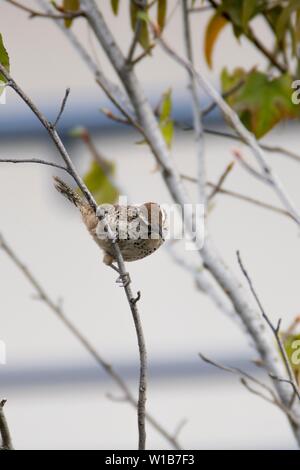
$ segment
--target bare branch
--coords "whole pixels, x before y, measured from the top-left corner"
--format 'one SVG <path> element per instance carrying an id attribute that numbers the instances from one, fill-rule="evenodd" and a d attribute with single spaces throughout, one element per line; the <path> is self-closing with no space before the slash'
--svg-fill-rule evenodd
<path id="1" fill-rule="evenodd" d="M 6 403 L 7 400 L 3 399 L 0 402 L 0 434 L 2 442 L 1 447 L 0 445 L 0 450 L 13 450 L 13 448 L 11 436 L 9 428 L 4 412 L 4 407 Z"/>
<path id="2" fill-rule="evenodd" d="M 247 388 L 247 390 L 281 409 L 295 425 L 299 425 L 299 421 L 290 409 L 283 404 L 277 396 L 274 390 L 269 386 L 255 377 L 239 368 L 225 366 L 212 360 L 205 356 L 201 353 L 199 353 L 199 357 L 205 362 L 219 369 L 233 374 L 238 376 L 241 384 Z M 252 382 L 256 385 L 260 387 L 269 394 L 269 396 L 261 391 L 256 389 L 249 385 L 248 381 Z"/>
<path id="3" fill-rule="evenodd" d="M 217 193 L 221 191 L 223 183 L 224 183 L 227 177 L 232 170 L 234 166 L 234 160 L 227 165 L 227 166 L 224 171 L 221 175 L 215 186 L 212 190 L 208 197 L 208 199 L 211 203 L 211 201 L 217 194 Z"/>
<path id="4" fill-rule="evenodd" d="M 273 146 L 266 144 L 264 144 L 260 143 L 261 148 L 266 151 L 272 153 L 277 153 L 290 158 L 298 163 L 300 163 L 300 155 L 295 152 L 292 151 L 280 146 Z M 239 141 L 243 141 L 239 136 L 223 131 L 216 130 L 204 127 L 204 131 L 205 133 L 217 136 Z M 185 130 L 190 130 L 193 128 L 191 127 L 185 127 Z M 247 142 L 243 142 L 244 144 L 248 146 Z"/>
<path id="5" fill-rule="evenodd" d="M 0 158 L 0 163 L 17 163 L 15 164 L 22 163 L 31 163 L 44 165 L 54 167 L 61 170 L 65 171 L 71 175 L 71 174 L 68 168 L 64 166 L 55 163 L 40 159 L 33 158 L 29 159 L 16 159 L 8 158 L 6 159 Z"/>
<path id="6" fill-rule="evenodd" d="M 29 14 L 29 18 L 33 18 L 37 17 L 42 18 L 48 18 L 56 20 L 67 19 L 73 19 L 84 16 L 84 12 L 81 10 L 75 11 L 77 12 L 69 11 L 62 11 L 61 9 L 61 13 L 57 14 L 51 13 L 45 13 L 37 11 L 26 6 L 15 0 L 6 0 L 8 3 L 28 13 Z"/>
<path id="7" fill-rule="evenodd" d="M 292 383 L 294 391 L 296 390 L 300 400 L 300 394 L 290 362 L 285 348 L 279 334 L 281 320 L 280 318 L 275 328 L 264 309 L 256 291 L 254 287 L 251 279 L 242 262 L 241 257 L 239 252 L 237 252 L 237 256 L 238 262 L 243 274 L 247 281 L 250 289 L 254 297 L 263 317 L 267 323 L 275 337 L 277 343 L 285 366 L 287 372 L 289 377 L 288 383 Z M 271 374 L 272 378 L 275 374 Z M 285 380 L 279 380 L 282 382 Z"/>

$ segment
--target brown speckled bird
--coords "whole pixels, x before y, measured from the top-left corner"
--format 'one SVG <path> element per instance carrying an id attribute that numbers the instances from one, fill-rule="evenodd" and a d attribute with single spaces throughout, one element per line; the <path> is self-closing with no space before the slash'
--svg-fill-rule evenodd
<path id="1" fill-rule="evenodd" d="M 152 202 L 148 202 L 141 206 L 127 205 L 128 206 L 104 204 L 98 206 L 97 212 L 90 206 L 88 202 L 84 199 L 63 181 L 57 177 L 54 177 L 56 189 L 74 204 L 80 211 L 84 222 L 89 232 L 95 241 L 101 248 L 104 252 L 104 263 L 111 266 L 114 260 L 114 252 L 111 241 L 112 236 L 116 238 L 122 254 L 124 261 L 135 261 L 143 258 L 153 253 L 164 243 L 167 230 L 166 214 L 158 204 Z"/>

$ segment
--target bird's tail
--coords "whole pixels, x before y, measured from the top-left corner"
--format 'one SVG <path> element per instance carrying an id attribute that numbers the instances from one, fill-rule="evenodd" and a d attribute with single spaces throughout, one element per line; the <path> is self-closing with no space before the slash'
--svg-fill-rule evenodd
<path id="1" fill-rule="evenodd" d="M 77 207 L 80 209 L 84 202 L 82 197 L 62 180 L 59 177 L 55 176 L 54 179 L 54 185 L 58 192 L 59 192 Z"/>

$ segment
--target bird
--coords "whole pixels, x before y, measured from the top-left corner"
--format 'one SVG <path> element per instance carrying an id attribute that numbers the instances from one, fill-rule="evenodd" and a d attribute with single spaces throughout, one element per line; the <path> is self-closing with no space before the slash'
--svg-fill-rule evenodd
<path id="1" fill-rule="evenodd" d="M 158 204 L 154 202 L 147 202 L 141 205 L 100 204 L 96 210 L 78 193 L 62 180 L 58 176 L 54 176 L 54 184 L 56 189 L 79 209 L 84 223 L 90 234 L 94 240 L 104 253 L 103 262 L 114 269 L 117 270 L 113 263 L 116 261 L 114 248 L 112 240 L 115 240 L 118 244 L 124 261 L 129 262 L 140 260 L 150 255 L 160 248 L 165 241 L 168 230 L 168 224 L 165 210 Z"/>

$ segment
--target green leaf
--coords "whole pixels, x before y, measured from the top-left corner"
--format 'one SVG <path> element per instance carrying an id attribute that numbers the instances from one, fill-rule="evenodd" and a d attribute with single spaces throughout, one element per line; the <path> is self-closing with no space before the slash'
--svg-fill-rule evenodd
<path id="1" fill-rule="evenodd" d="M 159 26 L 161 31 L 163 31 L 165 24 L 167 9 L 167 0 L 158 0 L 157 7 L 157 22 Z"/>
<path id="2" fill-rule="evenodd" d="M 218 13 L 215 13 L 210 19 L 207 25 L 205 33 L 204 44 L 204 48 L 206 61 L 209 67 L 212 68 L 212 55 L 215 43 L 219 35 L 222 30 L 228 23 L 227 19 Z"/>
<path id="3" fill-rule="evenodd" d="M 80 0 L 63 0 L 63 9 L 68 12 L 75 12 L 79 10 L 80 6 Z M 70 28 L 72 24 L 73 20 L 71 19 L 65 19 L 64 22 L 66 28 Z"/>
<path id="4" fill-rule="evenodd" d="M 276 124 L 285 119 L 300 118 L 300 106 L 293 104 L 291 99 L 292 91 L 291 85 L 292 81 L 290 75 L 284 74 L 276 78 L 269 78 L 268 75 L 258 71 L 253 71 L 247 74 L 243 69 L 237 69 L 230 75 L 226 69 L 222 72 L 221 80 L 223 92 L 227 91 L 243 79 L 244 83 L 241 87 L 227 98 L 227 102 L 233 107 L 246 127 L 258 138 L 260 138 L 273 128 Z"/>
<path id="5" fill-rule="evenodd" d="M 3 39 L 1 33 L 0 34 L 0 62 L 3 67 L 9 72 L 10 69 L 10 65 L 9 56 L 3 42 Z M 0 82 L 5 83 L 6 83 L 7 80 L 6 79 L 1 73 L 0 76 Z M 0 87 L 0 95 L 1 95 L 4 89 L 3 87 Z"/>
<path id="6" fill-rule="evenodd" d="M 150 47 L 150 40 L 148 28 L 148 24 L 146 18 L 147 8 L 143 8 L 139 6 L 132 0 L 130 2 L 130 10 L 131 26 L 133 31 L 135 32 L 138 22 L 140 22 L 139 31 L 138 41 L 142 47 L 146 50 Z"/>
<path id="7" fill-rule="evenodd" d="M 172 110 L 172 89 L 168 89 L 163 95 L 159 111 L 159 125 L 168 147 L 171 148 L 174 132 L 174 123 L 171 116 Z"/>
<path id="8" fill-rule="evenodd" d="M 112 204 L 116 201 L 119 195 L 118 191 L 100 165 L 96 160 L 92 161 L 89 169 L 85 175 L 83 179 L 85 183 L 93 195 L 97 203 L 97 204 L 108 203 Z M 115 169 L 113 163 L 107 162 L 110 167 L 110 173 L 113 175 Z"/>
<path id="9" fill-rule="evenodd" d="M 111 7 L 113 11 L 114 15 L 118 15 L 119 7 L 119 0 L 111 0 Z"/>

